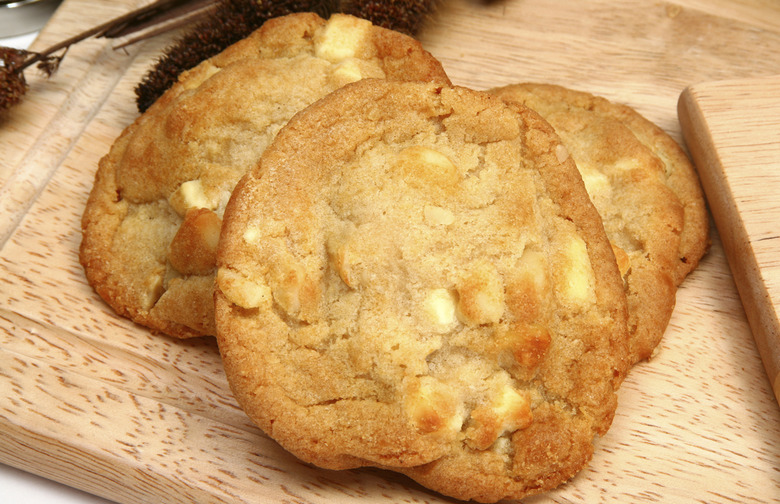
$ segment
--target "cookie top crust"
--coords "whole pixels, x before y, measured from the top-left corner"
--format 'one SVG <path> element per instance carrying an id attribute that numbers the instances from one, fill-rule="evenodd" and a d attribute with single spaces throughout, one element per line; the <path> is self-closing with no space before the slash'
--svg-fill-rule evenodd
<path id="1" fill-rule="evenodd" d="M 648 358 L 661 340 L 673 310 L 678 280 L 699 258 L 706 240 L 706 229 L 702 236 L 700 222 L 703 217 L 697 209 L 703 208 L 703 199 L 697 200 L 690 194 L 676 190 L 677 186 L 671 179 L 690 175 L 682 162 L 671 162 L 670 148 L 661 149 L 635 134 L 639 122 L 627 107 L 612 104 L 605 99 L 586 93 L 548 84 L 524 83 L 490 90 L 502 99 L 521 103 L 533 109 L 550 122 L 575 160 L 590 196 L 602 218 L 625 282 L 629 311 L 630 346 L 633 363 Z M 696 248 L 685 242 L 694 235 L 699 236 Z M 688 181 L 694 187 L 696 179 Z"/>
<path id="2" fill-rule="evenodd" d="M 522 83 L 494 89 L 490 92 L 506 95 L 521 94 L 527 96 L 534 94 L 536 100 L 551 103 L 557 100 L 562 100 L 569 109 L 585 110 L 602 119 L 617 121 L 630 130 L 640 142 L 646 146 L 662 163 L 662 180 L 678 199 L 683 211 L 683 225 L 679 231 L 680 242 L 674 275 L 675 284 L 679 286 L 687 275 L 695 269 L 710 245 L 709 222 L 705 199 L 697 173 L 688 156 L 678 143 L 662 129 L 628 105 L 614 102 L 586 92 L 569 89 L 556 85 L 541 83 Z"/>
<path id="3" fill-rule="evenodd" d="M 236 398 L 257 425 L 301 459 L 330 469 L 374 465 L 404 472 L 436 491 L 463 499 L 515 498 L 554 487 L 572 476 L 591 459 L 594 436 L 607 431 L 616 407 L 615 390 L 627 368 L 626 307 L 622 281 L 599 216 L 570 157 L 547 121 L 526 107 L 510 105 L 493 96 L 459 87 L 368 79 L 344 87 L 300 112 L 279 133 L 256 167 L 240 180 L 226 209 L 219 249 L 216 295 L 217 337 L 227 375 Z M 527 450 L 544 444 L 544 454 Z"/>
<path id="4" fill-rule="evenodd" d="M 83 235 L 80 257 L 88 279 L 97 292 L 116 312 L 162 333 L 181 338 L 214 334 L 213 291 L 216 251 L 224 207 L 237 180 L 255 164 L 278 130 L 299 110 L 343 85 L 364 78 L 449 81 L 440 64 L 414 39 L 351 16 L 335 15 L 326 21 L 309 12 L 272 19 L 248 37 L 182 75 L 177 83 L 120 135 L 100 164 L 82 221 Z"/>

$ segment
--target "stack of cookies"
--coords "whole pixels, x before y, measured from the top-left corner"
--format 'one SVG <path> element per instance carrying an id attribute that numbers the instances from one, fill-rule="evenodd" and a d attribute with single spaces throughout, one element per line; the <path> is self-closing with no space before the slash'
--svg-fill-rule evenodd
<path id="1" fill-rule="evenodd" d="M 708 220 L 694 170 L 673 140 L 632 110 L 586 94 L 548 85 L 518 85 L 482 92 L 452 85 L 439 64 L 412 39 L 342 14 L 325 21 L 312 14 L 297 14 L 270 21 L 255 34 L 185 74 L 177 85 L 124 132 L 101 163 L 84 216 L 81 259 L 92 286 L 119 313 L 173 337 L 216 335 L 234 396 L 256 424 L 298 458 L 331 470 L 371 466 L 398 471 L 445 495 L 484 502 L 527 496 L 553 488 L 573 477 L 591 459 L 595 438 L 608 430 L 617 407 L 616 391 L 632 364 L 649 356 L 660 340 L 673 309 L 676 289 L 705 253 Z"/>
<path id="2" fill-rule="evenodd" d="M 363 78 L 449 82 L 440 64 L 411 37 L 372 26 L 370 22 L 347 16 L 335 16 L 327 22 L 313 14 L 300 14 L 269 20 L 260 30 L 182 75 L 179 82 L 122 133 L 100 165 L 83 220 L 84 236 L 80 254 L 90 283 L 118 313 L 155 330 L 180 338 L 215 334 L 213 290 L 217 243 L 225 206 L 239 178 L 254 166 L 279 129 L 298 111 L 347 83 Z"/>

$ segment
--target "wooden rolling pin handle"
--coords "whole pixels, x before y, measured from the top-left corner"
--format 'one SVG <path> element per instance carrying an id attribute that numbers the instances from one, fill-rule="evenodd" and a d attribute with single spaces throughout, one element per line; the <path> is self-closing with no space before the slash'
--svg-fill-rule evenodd
<path id="1" fill-rule="evenodd" d="M 765 277 L 754 249 L 757 240 L 751 238 L 738 206 L 733 177 L 726 171 L 719 155 L 708 124 L 698 103 L 695 86 L 686 88 L 680 96 L 678 103 L 678 114 L 684 138 L 695 164 L 733 276 L 753 335 L 776 398 L 780 405 L 780 325 L 777 314 L 777 307 L 773 302 L 767 284 L 771 279 Z M 767 246 L 766 240 L 772 240 L 780 256 L 780 229 L 769 236 L 759 238 L 762 248 Z M 780 221 L 764 225 L 779 226 Z"/>

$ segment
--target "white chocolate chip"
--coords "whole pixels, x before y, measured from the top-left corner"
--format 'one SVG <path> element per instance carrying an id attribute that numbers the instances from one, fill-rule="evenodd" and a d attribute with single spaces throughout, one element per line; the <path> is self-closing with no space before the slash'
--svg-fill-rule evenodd
<path id="1" fill-rule="evenodd" d="M 315 314 L 319 296 L 319 292 L 317 284 L 307 272 L 303 266 L 289 259 L 278 261 L 274 266 L 269 279 L 274 301 L 289 315 L 301 320 L 311 321 Z"/>
<path id="2" fill-rule="evenodd" d="M 300 294 L 302 279 L 296 271 L 291 271 L 288 276 L 280 281 L 272 290 L 274 299 L 288 314 L 293 315 L 297 314 L 300 310 L 301 304 Z"/>
<path id="3" fill-rule="evenodd" d="M 512 447 L 510 439 L 506 437 L 499 437 L 493 445 L 492 448 L 494 452 L 506 455 L 509 454 Z"/>
<path id="4" fill-rule="evenodd" d="M 258 239 L 260 232 L 257 227 L 248 227 L 243 234 L 243 238 L 245 242 L 250 243 L 255 243 Z"/>
<path id="5" fill-rule="evenodd" d="M 407 149 L 407 151 L 412 152 L 418 159 L 420 163 L 432 166 L 434 166 L 446 171 L 450 170 L 454 165 L 447 156 L 436 150 L 422 147 L 421 147 Z"/>
<path id="6" fill-rule="evenodd" d="M 588 193 L 591 197 L 602 194 L 608 194 L 611 189 L 611 185 L 608 177 L 599 171 L 582 169 L 581 172 L 582 178 Z"/>
<path id="7" fill-rule="evenodd" d="M 348 59 L 341 62 L 333 69 L 332 74 L 339 86 L 343 86 L 350 83 L 355 82 L 363 78 L 360 68 L 354 59 Z"/>
<path id="8" fill-rule="evenodd" d="M 429 376 L 419 377 L 418 387 L 407 397 L 406 404 L 407 411 L 420 432 L 425 433 L 439 432 L 446 433 L 459 432 L 464 422 L 463 406 L 447 384 Z"/>
<path id="9" fill-rule="evenodd" d="M 460 174 L 454 163 L 444 154 L 431 148 L 420 146 L 413 146 L 402 150 L 398 155 L 396 164 L 401 174 L 403 174 L 408 184 L 417 188 L 427 188 L 437 187 L 441 189 L 452 187 L 460 180 Z"/>
<path id="10" fill-rule="evenodd" d="M 161 273 L 151 273 L 146 279 L 144 283 L 145 291 L 141 303 L 144 309 L 151 309 L 164 292 L 164 275 Z"/>
<path id="11" fill-rule="evenodd" d="M 505 307 L 505 298 L 503 280 L 501 276 L 494 266 L 486 262 L 478 264 L 461 279 L 457 284 L 458 301 L 456 314 L 458 319 L 465 324 L 473 326 L 498 322 L 502 317 Z"/>
<path id="12" fill-rule="evenodd" d="M 547 265 L 545 255 L 540 251 L 527 248 L 523 252 L 518 268 L 524 272 L 528 273 L 532 279 L 537 292 L 541 292 L 545 290 L 547 285 L 547 275 L 546 277 Z"/>
<path id="13" fill-rule="evenodd" d="M 565 264 L 563 292 L 565 298 L 579 304 L 583 304 L 596 298 L 594 287 L 595 280 L 586 245 L 583 239 L 578 236 L 574 236 L 568 243 L 565 253 Z"/>
<path id="14" fill-rule="evenodd" d="M 454 214 L 450 211 L 442 207 L 430 205 L 426 205 L 424 208 L 424 220 L 430 225 L 451 225 L 455 220 Z"/>
<path id="15" fill-rule="evenodd" d="M 518 392 L 512 385 L 508 376 L 496 375 L 497 380 L 493 382 L 493 386 L 489 396 L 486 401 L 480 404 L 471 411 L 469 426 L 465 432 L 467 444 L 474 449 L 485 450 L 494 445 L 504 434 L 528 427 L 534 421 L 529 398 L 527 394 Z"/>
<path id="16" fill-rule="evenodd" d="M 506 386 L 496 398 L 493 405 L 493 409 L 499 421 L 499 432 L 502 433 L 515 430 L 524 426 L 530 421 L 530 405 L 527 397 L 518 393 L 511 386 Z"/>
<path id="17" fill-rule="evenodd" d="M 214 208 L 205 193 L 203 185 L 200 179 L 183 182 L 169 198 L 169 203 L 174 210 L 180 215 L 184 215 L 189 208 L 205 208 L 213 210 Z"/>
<path id="18" fill-rule="evenodd" d="M 333 15 L 324 28 L 315 39 L 315 56 L 333 62 L 337 62 L 357 56 L 357 52 L 364 42 L 372 25 L 369 21 L 349 16 L 339 15 Z"/>
<path id="19" fill-rule="evenodd" d="M 244 308 L 254 308 L 269 304 L 272 302 L 272 295 L 270 287 L 264 284 L 249 279 L 234 270 L 219 268 L 217 275 L 217 285 L 230 302 Z"/>
<path id="20" fill-rule="evenodd" d="M 451 329 L 453 325 L 457 322 L 456 313 L 456 300 L 453 294 L 447 289 L 439 288 L 429 292 L 425 300 L 425 311 L 438 329 L 445 332 Z"/>

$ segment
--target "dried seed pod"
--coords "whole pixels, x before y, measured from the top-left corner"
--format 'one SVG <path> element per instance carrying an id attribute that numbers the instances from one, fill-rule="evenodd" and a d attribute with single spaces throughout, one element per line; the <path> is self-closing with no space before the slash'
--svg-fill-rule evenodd
<path id="1" fill-rule="evenodd" d="M 213 16 L 187 33 L 165 53 L 145 76 L 135 89 L 136 101 L 139 112 L 144 112 L 174 83 L 182 72 L 217 54 L 230 45 L 245 37 L 258 28 L 268 19 L 296 12 L 314 12 L 325 18 L 336 12 L 351 14 L 371 21 L 376 25 L 413 35 L 418 31 L 425 17 L 434 10 L 436 0 L 283 0 L 279 1 L 263 0 L 221 0 Z"/>
<path id="2" fill-rule="evenodd" d="M 175 83 L 182 72 L 217 54 L 230 45 L 247 36 L 262 25 L 267 19 L 295 12 L 311 11 L 321 2 L 305 0 L 268 1 L 264 0 L 223 0 L 209 19 L 197 25 L 172 46 L 165 53 L 145 76 L 135 90 L 138 112 L 143 112 L 149 107 L 170 87 Z"/>
<path id="3" fill-rule="evenodd" d="M 0 66 L 0 110 L 8 109 L 20 102 L 28 87 L 23 73 L 20 68 L 24 59 L 25 51 L 4 47 L 0 47 L 0 61 L 3 63 Z"/>
<path id="4" fill-rule="evenodd" d="M 370 20 L 376 25 L 395 30 L 413 36 L 418 32 L 424 20 L 435 8 L 435 0 L 343 0 L 341 12 Z"/>

